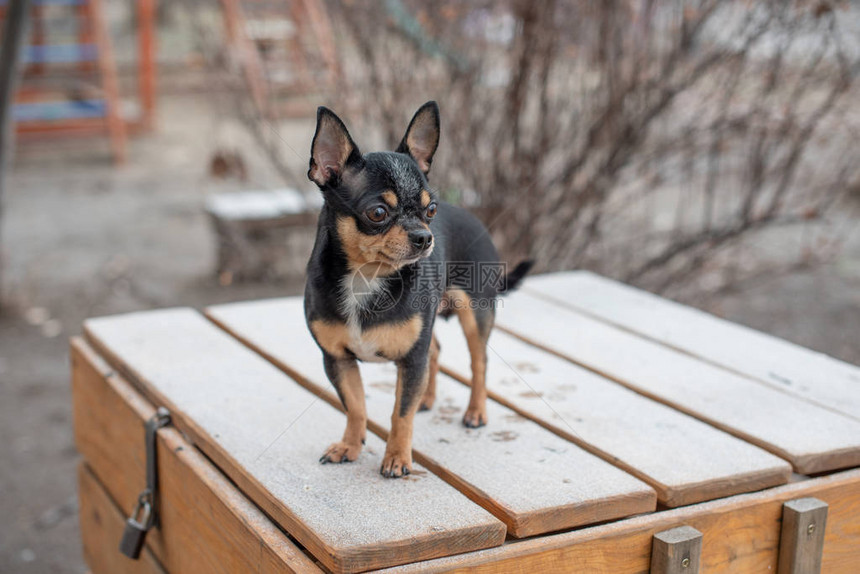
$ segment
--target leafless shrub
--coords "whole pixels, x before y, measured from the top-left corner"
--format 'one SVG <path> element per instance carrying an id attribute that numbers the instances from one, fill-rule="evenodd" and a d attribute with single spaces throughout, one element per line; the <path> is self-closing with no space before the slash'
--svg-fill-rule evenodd
<path id="1" fill-rule="evenodd" d="M 506 257 L 534 256 L 543 270 L 584 267 L 659 291 L 710 291 L 816 261 L 834 252 L 834 231 L 824 223 L 849 190 L 860 186 L 860 149 L 854 144 L 858 131 L 856 79 L 860 48 L 844 30 L 846 23 L 860 28 L 858 9 L 836 2 L 700 0 L 486 1 L 357 0 L 328 3 L 338 31 L 341 81 L 330 102 L 348 118 L 359 143 L 373 150 L 397 143 L 410 113 L 428 98 L 439 100 L 443 114 L 443 142 L 430 182 L 450 200 L 472 206 L 484 218 Z M 762 250 L 766 253 L 748 265 L 746 255 Z M 825 237 L 799 245 L 796 237 Z"/>

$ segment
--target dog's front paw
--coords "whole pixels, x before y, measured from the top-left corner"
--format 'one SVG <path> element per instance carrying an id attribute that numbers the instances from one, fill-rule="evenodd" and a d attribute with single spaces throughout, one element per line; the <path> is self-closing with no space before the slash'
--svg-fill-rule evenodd
<path id="1" fill-rule="evenodd" d="M 348 444 L 342 441 L 331 445 L 319 459 L 320 463 L 324 464 L 329 463 L 333 463 L 354 462 L 358 457 L 362 448 L 362 444 Z"/>
<path id="2" fill-rule="evenodd" d="M 407 454 L 387 451 L 385 455 L 379 472 L 386 478 L 398 478 L 410 474 L 412 467 L 411 453 Z"/>
<path id="3" fill-rule="evenodd" d="M 463 417 L 463 425 L 469 428 L 476 428 L 481 427 L 487 424 L 488 418 L 485 405 L 480 406 L 482 407 L 469 407 Z"/>

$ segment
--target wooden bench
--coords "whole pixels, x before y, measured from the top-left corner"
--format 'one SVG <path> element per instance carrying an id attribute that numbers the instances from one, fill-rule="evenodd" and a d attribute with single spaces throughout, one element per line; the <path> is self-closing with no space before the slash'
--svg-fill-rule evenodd
<path id="1" fill-rule="evenodd" d="M 533 277 L 499 305 L 497 328 L 489 342 L 489 425 L 466 430 L 459 422 L 468 397 L 469 355 L 457 322 L 437 321 L 442 367 L 434 410 L 416 416 L 414 443 L 415 472 L 404 480 L 386 480 L 378 474 L 394 398 L 394 369 L 386 364 L 362 364 L 371 434 L 357 463 L 320 466 L 318 455 L 343 432 L 344 416 L 323 371 L 321 357 L 305 326 L 300 297 L 214 306 L 205 310 L 169 309 L 88 320 L 71 345 L 76 442 L 83 457 L 79 472 L 81 523 L 86 560 L 94 572 L 357 572 L 384 569 L 391 572 L 504 571 L 533 572 L 802 572 L 855 573 L 860 565 L 860 369 L 586 272 L 576 272 Z M 159 525 L 149 533 L 142 557 L 134 562 L 117 552 L 123 525 L 145 483 L 144 421 L 161 405 L 170 409 L 173 424 L 158 431 Z"/>
<path id="2" fill-rule="evenodd" d="M 295 277 L 297 270 L 303 270 L 312 249 L 322 196 L 318 193 L 306 195 L 295 189 L 286 189 L 233 192 L 214 194 L 207 198 L 205 209 L 209 215 L 217 240 L 218 248 L 216 274 L 222 284 L 226 285 L 236 281 Z"/>

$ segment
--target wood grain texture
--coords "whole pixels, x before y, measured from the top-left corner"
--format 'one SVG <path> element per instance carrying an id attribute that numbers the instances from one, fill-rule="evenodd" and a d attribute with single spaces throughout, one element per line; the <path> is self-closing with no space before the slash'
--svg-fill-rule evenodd
<path id="1" fill-rule="evenodd" d="M 655 510 L 656 495 L 647 485 L 497 403 L 489 400 L 488 409 L 492 422 L 488 427 L 467 430 L 460 421 L 470 396 L 468 388 L 446 377 L 438 378 L 436 407 L 430 412 L 417 413 L 415 420 L 413 446 L 415 458 L 507 523 L 509 533 L 518 538 Z M 208 309 L 207 314 L 221 326 L 317 393 L 324 393 L 334 405 L 339 403 L 325 374 L 320 352 L 304 325 L 303 304 L 300 297 L 224 305 Z M 375 432 L 387 434 L 394 403 L 396 369 L 393 364 L 365 364 L 361 365 L 369 419 Z"/>
<path id="2" fill-rule="evenodd" d="M 791 469 L 788 463 L 758 448 L 685 414 L 659 403 L 500 331 L 495 331 L 488 343 L 488 386 L 491 396 L 559 434 L 634 474 L 654 487 L 662 504 L 673 507 L 751 491 L 787 482 Z M 469 357 L 464 338 L 456 322 L 438 321 L 435 332 L 442 346 L 440 362 L 444 371 L 464 381 L 469 379 Z"/>
<path id="3" fill-rule="evenodd" d="M 783 511 L 778 570 L 778 574 L 819 574 L 821 570 L 822 557 L 827 521 L 828 507 L 826 503 L 816 498 L 809 497 L 787 501 L 783 506 Z"/>
<path id="4" fill-rule="evenodd" d="M 524 573 L 539 572 L 549 574 L 575 571 L 579 574 L 641 574 L 649 571 L 652 537 L 658 532 L 681 525 L 689 525 L 703 533 L 701 572 L 720 574 L 756 574 L 764 572 L 776 572 L 783 502 L 811 495 L 829 504 L 828 526 L 825 538 L 822 571 L 828 574 L 856 574 L 860 558 L 860 468 L 827 476 L 782 486 L 760 492 L 747 494 L 559 534 L 510 543 L 498 548 L 385 570 L 387 574 L 435 573 L 450 572 L 492 573 L 499 572 Z"/>
<path id="5" fill-rule="evenodd" d="M 578 271 L 531 277 L 524 287 L 526 291 L 550 298 L 558 303 L 693 355 L 786 392 L 809 400 L 860 420 L 860 368 L 795 344 L 600 276 L 586 271 Z"/>
<path id="6" fill-rule="evenodd" d="M 135 382 L 148 399 L 171 410 L 174 422 L 231 479 L 324 565 L 337 572 L 352 572 L 499 545 L 504 540 L 505 526 L 444 482 L 419 467 L 411 480 L 384 480 L 378 472 L 385 446 L 380 439 L 369 434 L 364 457 L 350 465 L 319 465 L 320 447 L 339 439 L 345 420 L 342 414 L 289 379 L 284 374 L 191 309 L 170 309 L 89 320 L 85 324 L 85 334 L 104 358 Z"/>
<path id="7" fill-rule="evenodd" d="M 313 562 L 173 427 L 158 430 L 158 457 L 160 481 L 160 526 L 148 534 L 145 544 L 171 573 L 291 572 L 309 574 L 322 571 Z M 83 340 L 73 339 L 71 347 L 75 443 L 94 474 L 104 478 L 104 486 L 123 514 L 128 515 L 145 483 L 144 423 L 155 411 L 154 407 L 117 374 Z M 111 549 L 117 554 L 122 528 L 112 533 Z"/>
<path id="8" fill-rule="evenodd" d="M 85 462 L 81 461 L 78 467 L 78 493 L 79 507 L 78 511 L 84 557 L 93 574 L 167 574 L 149 548 L 144 548 L 138 560 L 129 559 L 118 551 L 119 539 L 125 525 L 125 517 L 111 499 Z"/>
<path id="9" fill-rule="evenodd" d="M 498 311 L 497 326 L 530 342 L 610 378 L 638 392 L 667 404 L 770 451 L 791 462 L 797 472 L 809 474 L 860 465 L 860 422 L 763 385 L 670 348 L 524 292 L 517 292 L 504 300 L 504 304 Z"/>

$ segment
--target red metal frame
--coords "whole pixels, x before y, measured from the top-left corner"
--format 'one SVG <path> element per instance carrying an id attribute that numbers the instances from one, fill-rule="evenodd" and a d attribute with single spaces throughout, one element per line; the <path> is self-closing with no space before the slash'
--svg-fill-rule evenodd
<path id="1" fill-rule="evenodd" d="M 135 0 L 138 26 L 138 70 L 137 93 L 140 104 L 140 115 L 131 121 L 121 118 L 118 80 L 107 25 L 102 11 L 101 0 L 85 0 L 75 8 L 79 24 L 77 38 L 78 44 L 95 44 L 99 48 L 97 61 L 82 61 L 75 64 L 77 70 L 84 72 L 98 71 L 108 112 L 104 118 L 21 122 L 16 127 L 16 132 L 28 139 L 61 135 L 78 136 L 108 133 L 115 161 L 120 164 L 126 160 L 126 141 L 128 133 L 138 133 L 152 129 L 155 122 L 156 92 L 155 33 L 155 0 Z M 43 6 L 33 6 L 33 45 L 45 45 L 44 28 L 42 24 Z M 45 91 L 25 86 L 18 90 L 17 101 L 34 101 L 45 95 Z M 47 70 L 45 64 L 35 63 L 27 67 L 28 74 L 44 75 Z M 5 6 L 0 6 L 0 18 L 5 15 Z"/>

